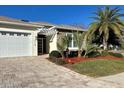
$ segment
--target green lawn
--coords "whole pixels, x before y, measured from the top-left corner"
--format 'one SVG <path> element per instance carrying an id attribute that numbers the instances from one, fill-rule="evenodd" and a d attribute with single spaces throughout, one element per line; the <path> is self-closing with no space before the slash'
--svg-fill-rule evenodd
<path id="1" fill-rule="evenodd" d="M 119 73 L 124 72 L 124 61 L 115 60 L 111 61 L 113 60 L 93 60 L 95 61 L 90 61 L 77 63 L 73 64 L 71 68 L 75 70 L 76 72 L 90 76 L 97 77 L 111 75 Z"/>

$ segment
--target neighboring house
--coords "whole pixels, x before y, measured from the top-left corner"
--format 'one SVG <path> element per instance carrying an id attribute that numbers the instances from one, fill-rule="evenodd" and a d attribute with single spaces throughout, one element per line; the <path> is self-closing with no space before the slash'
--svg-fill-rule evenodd
<path id="1" fill-rule="evenodd" d="M 57 50 L 57 43 L 61 37 L 61 36 L 63 33 L 67 35 L 68 36 L 72 37 L 72 39 L 69 45 L 69 49 L 74 50 L 78 49 L 77 48 L 77 47 L 74 40 L 73 41 L 73 36 L 72 32 L 77 31 L 83 32 L 87 30 L 77 27 L 62 25 L 56 25 L 47 23 L 37 22 L 29 22 L 26 20 L 17 20 L 1 16 L 0 19 L 0 57 L 8 57 L 25 56 L 37 56 L 39 55 L 48 53 L 52 51 L 53 50 Z"/>

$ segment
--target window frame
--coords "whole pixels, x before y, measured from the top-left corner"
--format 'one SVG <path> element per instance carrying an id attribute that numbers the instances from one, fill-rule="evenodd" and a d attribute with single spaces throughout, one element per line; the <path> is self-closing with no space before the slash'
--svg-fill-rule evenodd
<path id="1" fill-rule="evenodd" d="M 79 47 L 75 46 L 74 45 L 74 37 L 73 33 L 66 33 L 66 36 L 71 35 L 72 40 L 71 41 L 71 48 L 69 45 L 68 48 L 73 49 L 77 49 Z"/>
<path id="2" fill-rule="evenodd" d="M 5 32 L 1 32 L 1 35 L 7 35 L 7 33 Z"/>

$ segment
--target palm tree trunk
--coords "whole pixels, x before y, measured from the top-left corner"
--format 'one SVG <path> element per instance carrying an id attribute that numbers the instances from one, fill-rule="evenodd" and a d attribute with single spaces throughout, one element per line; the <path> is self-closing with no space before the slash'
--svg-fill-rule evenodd
<path id="1" fill-rule="evenodd" d="M 86 58 L 86 56 L 87 52 L 86 51 L 83 57 Z"/>
<path id="2" fill-rule="evenodd" d="M 86 45 L 87 41 L 85 36 L 85 40 L 84 38 L 83 43 L 81 49 L 85 49 L 86 47 Z"/>
<path id="3" fill-rule="evenodd" d="M 107 50 L 107 42 L 104 38 L 103 40 L 103 49 L 106 50 Z"/>

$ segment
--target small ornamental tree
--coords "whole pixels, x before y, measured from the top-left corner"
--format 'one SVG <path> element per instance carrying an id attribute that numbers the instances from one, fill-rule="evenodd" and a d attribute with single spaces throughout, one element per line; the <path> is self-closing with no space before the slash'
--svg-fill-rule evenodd
<path id="1" fill-rule="evenodd" d="M 82 46 L 85 33 L 82 33 L 78 31 L 73 33 L 75 42 L 78 48 L 78 57 L 81 57 L 82 51 Z"/>

